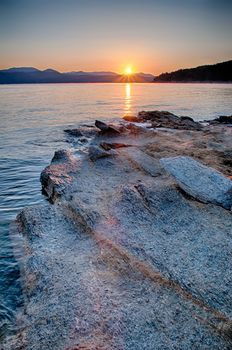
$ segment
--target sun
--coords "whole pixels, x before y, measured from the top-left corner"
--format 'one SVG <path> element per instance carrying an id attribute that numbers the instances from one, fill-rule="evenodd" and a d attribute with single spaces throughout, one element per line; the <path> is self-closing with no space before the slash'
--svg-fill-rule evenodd
<path id="1" fill-rule="evenodd" d="M 132 69 L 129 65 L 125 70 L 125 74 L 127 75 L 131 75 L 132 73 Z"/>

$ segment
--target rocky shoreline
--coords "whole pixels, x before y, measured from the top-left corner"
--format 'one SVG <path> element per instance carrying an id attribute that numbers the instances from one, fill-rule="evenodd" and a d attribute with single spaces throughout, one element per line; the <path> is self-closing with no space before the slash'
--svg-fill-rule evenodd
<path id="1" fill-rule="evenodd" d="M 25 303 L 17 318 L 18 333 L 5 341 L 2 349 L 51 350 L 106 350 L 221 349 L 232 349 L 232 264 L 231 260 L 232 238 L 232 117 L 223 117 L 207 123 L 198 123 L 187 117 L 178 117 L 167 111 L 140 112 L 137 116 L 126 116 L 124 120 L 109 125 L 100 121 L 64 131 L 74 151 L 62 150 L 56 152 L 49 166 L 41 172 L 42 187 L 49 200 L 46 204 L 25 208 L 18 216 L 12 227 L 12 236 L 19 247 L 16 254 L 19 262 Z"/>

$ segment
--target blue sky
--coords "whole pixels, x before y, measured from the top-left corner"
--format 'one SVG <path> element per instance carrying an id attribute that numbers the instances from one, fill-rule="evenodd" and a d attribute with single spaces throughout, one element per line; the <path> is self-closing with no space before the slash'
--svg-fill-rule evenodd
<path id="1" fill-rule="evenodd" d="M 182 67 L 188 67 L 227 60 L 232 58 L 232 1 L 224 0 L 152 0 L 135 1 L 123 0 L 112 1 L 98 0 L 48 0 L 0 0 L 0 31 L 1 53 L 0 68 L 15 66 L 34 66 L 41 69 L 51 67 L 61 71 L 82 70 L 109 70 L 122 72 L 127 65 L 131 65 L 134 70 L 149 72 L 156 74 L 165 71 L 169 71 Z"/>

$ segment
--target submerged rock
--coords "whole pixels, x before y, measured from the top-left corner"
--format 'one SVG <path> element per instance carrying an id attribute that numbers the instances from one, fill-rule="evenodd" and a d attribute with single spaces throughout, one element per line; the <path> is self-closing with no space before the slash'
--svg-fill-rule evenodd
<path id="1" fill-rule="evenodd" d="M 180 187 L 187 193 L 193 197 L 205 203 L 210 203 L 222 206 L 226 209 L 232 209 L 232 181 L 227 178 L 220 173 L 215 170 L 204 165 L 189 157 L 178 156 L 180 157 L 164 158 L 160 160 L 161 163 L 164 167 L 175 179 Z"/>

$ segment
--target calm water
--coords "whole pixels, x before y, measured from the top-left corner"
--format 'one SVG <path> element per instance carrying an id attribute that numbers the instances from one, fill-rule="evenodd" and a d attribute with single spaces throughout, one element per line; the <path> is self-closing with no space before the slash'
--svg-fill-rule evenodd
<path id="1" fill-rule="evenodd" d="M 232 109 L 232 85 L 227 84 L 56 84 L 39 85 L 16 85 L 0 86 L 0 154 L 1 158 L 0 167 L 0 335 L 10 331 L 15 309 L 21 302 L 19 276 L 18 269 L 13 257 L 9 232 L 9 224 L 23 207 L 41 202 L 45 200 L 40 192 L 39 178 L 41 171 L 50 161 L 56 149 L 68 147 L 67 139 L 62 130 L 80 122 L 93 120 L 98 118 L 105 119 L 119 118 L 126 114 L 135 114 L 141 110 L 167 110 L 180 115 L 188 115 L 197 120 L 209 119 L 222 115 L 231 115 Z"/>

